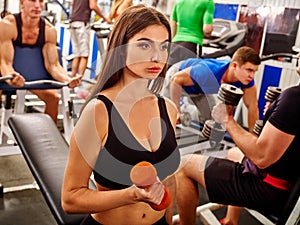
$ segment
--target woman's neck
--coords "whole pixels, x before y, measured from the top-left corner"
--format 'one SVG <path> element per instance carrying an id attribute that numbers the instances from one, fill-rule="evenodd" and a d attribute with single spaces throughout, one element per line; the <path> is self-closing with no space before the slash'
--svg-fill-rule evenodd
<path id="1" fill-rule="evenodd" d="M 118 96 L 115 97 L 120 100 L 124 100 L 126 99 L 128 101 L 137 100 L 151 95 L 151 93 L 149 89 L 148 88 L 148 80 L 146 79 L 141 78 L 135 79 L 129 79 L 123 78 L 125 79 L 121 79 L 116 86 L 119 89 Z"/>
<path id="2" fill-rule="evenodd" d="M 122 78 L 115 86 L 115 87 L 117 91 L 114 100 L 114 104 L 125 121 L 129 121 L 129 115 L 131 111 L 136 104 L 148 104 L 145 102 L 150 102 L 145 100 L 150 98 L 149 97 L 153 96 L 153 94 L 148 88 L 148 79 L 139 78 L 137 79 L 130 81 L 132 82 L 125 81 Z"/>
<path id="3" fill-rule="evenodd" d="M 148 96 L 152 94 L 148 88 L 148 86 L 149 80 L 141 77 L 137 75 L 130 70 L 126 67 L 125 67 L 123 71 L 123 74 L 121 78 L 117 84 L 116 83 L 116 88 L 119 89 L 119 94 L 117 94 L 122 96 L 121 100 L 122 99 L 124 98 L 130 100 L 135 100 L 143 98 Z"/>

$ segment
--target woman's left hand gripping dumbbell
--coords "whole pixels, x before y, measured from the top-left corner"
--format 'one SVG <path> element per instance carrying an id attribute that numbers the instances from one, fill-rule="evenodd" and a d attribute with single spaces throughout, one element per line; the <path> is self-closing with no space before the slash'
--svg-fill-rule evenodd
<path id="1" fill-rule="evenodd" d="M 142 201 L 148 202 L 153 209 L 159 211 L 167 208 L 171 202 L 171 197 L 170 193 L 166 187 L 161 183 L 157 176 L 157 172 L 155 168 L 150 162 L 142 161 L 134 166 L 131 171 L 130 176 L 131 180 L 140 190 L 137 192 L 139 196 L 137 197 Z"/>

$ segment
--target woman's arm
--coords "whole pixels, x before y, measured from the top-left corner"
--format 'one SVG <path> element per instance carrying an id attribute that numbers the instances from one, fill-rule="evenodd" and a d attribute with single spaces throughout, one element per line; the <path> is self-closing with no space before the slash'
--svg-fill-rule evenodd
<path id="1" fill-rule="evenodd" d="M 74 135 L 72 135 L 70 142 L 70 149 L 69 158 L 66 169 L 65 174 L 62 191 L 62 206 L 64 210 L 68 213 L 93 213 L 111 209 L 122 206 L 128 204 L 132 204 L 137 201 L 137 197 L 135 193 L 135 187 L 130 187 L 122 190 L 114 191 L 104 191 L 90 190 L 88 187 L 89 179 L 92 172 L 92 168 L 82 155 L 76 143 Z"/>
<path id="2" fill-rule="evenodd" d="M 159 204 L 163 196 L 163 185 L 159 182 L 152 185 L 146 189 L 137 188 L 137 187 L 133 185 L 127 188 L 120 190 L 101 191 L 88 189 L 89 179 L 93 171 L 93 167 L 97 158 L 102 145 L 105 143 L 105 139 L 108 131 L 108 118 L 105 105 L 100 101 L 95 102 L 90 102 L 83 111 L 73 131 L 70 141 L 69 156 L 65 172 L 62 190 L 62 208 L 68 213 L 95 213 L 108 210 L 142 201 L 157 204 Z M 156 193 L 161 193 L 160 195 Z"/>

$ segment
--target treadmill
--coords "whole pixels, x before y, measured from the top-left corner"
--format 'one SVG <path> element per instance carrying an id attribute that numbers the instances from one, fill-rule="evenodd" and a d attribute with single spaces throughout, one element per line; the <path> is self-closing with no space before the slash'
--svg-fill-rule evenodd
<path id="1" fill-rule="evenodd" d="M 217 58 L 225 56 L 233 57 L 232 56 L 237 49 L 245 44 L 245 37 L 247 28 L 244 24 L 230 20 L 218 19 L 214 19 L 213 25 L 213 29 L 212 33 L 210 37 L 203 40 L 203 47 L 207 47 L 216 49 L 216 51 L 212 53 L 204 54 L 200 58 Z"/>

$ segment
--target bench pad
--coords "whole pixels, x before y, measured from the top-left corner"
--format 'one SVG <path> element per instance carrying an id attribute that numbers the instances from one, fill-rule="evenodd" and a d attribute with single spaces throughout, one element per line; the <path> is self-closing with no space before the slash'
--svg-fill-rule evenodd
<path id="1" fill-rule="evenodd" d="M 69 146 L 57 128 L 54 122 L 47 114 L 39 113 L 29 113 L 25 114 L 16 114 L 11 117 L 8 122 L 11 129 L 24 157 L 48 205 L 58 224 L 63 225 L 79 225 L 85 215 L 76 215 L 66 214 L 61 207 L 61 192 L 65 169 L 68 157 Z M 90 187 L 95 190 L 95 185 L 90 181 Z"/>

